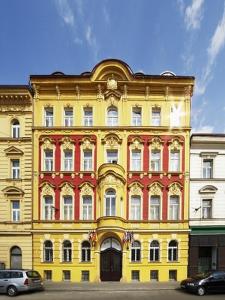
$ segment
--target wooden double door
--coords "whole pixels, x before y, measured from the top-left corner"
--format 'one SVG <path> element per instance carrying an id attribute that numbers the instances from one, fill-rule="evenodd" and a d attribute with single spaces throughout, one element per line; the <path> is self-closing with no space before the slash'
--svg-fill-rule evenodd
<path id="1" fill-rule="evenodd" d="M 100 261 L 100 275 L 101 281 L 120 281 L 120 280 L 122 276 L 122 252 L 113 248 L 109 248 L 101 252 Z"/>

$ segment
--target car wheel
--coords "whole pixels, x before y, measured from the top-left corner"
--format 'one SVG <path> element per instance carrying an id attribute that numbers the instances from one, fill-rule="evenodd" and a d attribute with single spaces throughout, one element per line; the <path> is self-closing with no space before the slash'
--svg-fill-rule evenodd
<path id="1" fill-rule="evenodd" d="M 197 291 L 197 293 L 200 297 L 201 296 L 205 295 L 205 288 L 203 287 L 199 287 Z"/>
<path id="2" fill-rule="evenodd" d="M 17 290 L 15 286 L 9 286 L 7 290 L 8 297 L 9 296 L 11 296 L 12 297 L 17 295 Z"/>

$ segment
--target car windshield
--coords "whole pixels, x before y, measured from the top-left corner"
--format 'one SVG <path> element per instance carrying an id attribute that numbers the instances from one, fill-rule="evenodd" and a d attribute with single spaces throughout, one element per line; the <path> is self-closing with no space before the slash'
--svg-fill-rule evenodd
<path id="1" fill-rule="evenodd" d="M 209 272 L 204 272 L 206 273 L 202 272 L 204 273 L 199 273 L 191 277 L 194 279 L 203 279 L 208 277 L 212 274 Z"/>
<path id="2" fill-rule="evenodd" d="M 27 271 L 26 274 L 28 277 L 29 278 L 40 278 L 40 274 L 36 271 Z"/>

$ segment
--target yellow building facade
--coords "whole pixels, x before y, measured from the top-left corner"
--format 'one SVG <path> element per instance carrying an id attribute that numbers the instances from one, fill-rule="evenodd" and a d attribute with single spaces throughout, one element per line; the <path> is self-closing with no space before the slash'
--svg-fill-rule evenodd
<path id="1" fill-rule="evenodd" d="M 0 159 L 1 163 L 0 192 L 1 203 L 0 220 L 0 259 L 1 267 L 12 268 L 32 268 L 32 235 L 31 231 L 32 225 L 32 132 L 32 96 L 28 86 L 0 86 Z"/>
<path id="2" fill-rule="evenodd" d="M 96 65 L 92 71 L 76 75 L 68 75 L 58 72 L 48 75 L 31 75 L 31 85 L 34 91 L 33 148 L 33 266 L 47 279 L 55 281 L 70 280 L 75 282 L 86 281 L 96 282 L 109 280 L 126 282 L 137 281 L 145 282 L 154 281 L 180 280 L 187 276 L 188 249 L 189 149 L 190 127 L 190 103 L 195 78 L 187 76 L 177 76 L 169 71 L 159 75 L 147 75 L 140 73 L 133 73 L 128 65 L 118 60 L 105 60 Z"/>

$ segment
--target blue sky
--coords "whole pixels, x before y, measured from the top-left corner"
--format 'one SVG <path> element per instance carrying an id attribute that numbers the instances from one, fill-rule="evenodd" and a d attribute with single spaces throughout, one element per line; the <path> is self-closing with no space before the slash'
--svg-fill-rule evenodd
<path id="1" fill-rule="evenodd" d="M 49 74 L 58 70 L 62 71 L 67 74 L 78 74 L 84 71 L 89 71 L 101 60 L 107 58 L 116 58 L 121 59 L 128 63 L 134 72 L 141 71 L 148 74 L 159 74 L 168 69 L 179 75 L 192 75 L 196 77 L 196 85 L 192 105 L 192 126 L 194 132 L 225 132 L 225 0 L 101 0 L 0 0 L 0 84 L 28 84 L 30 74 Z"/>

